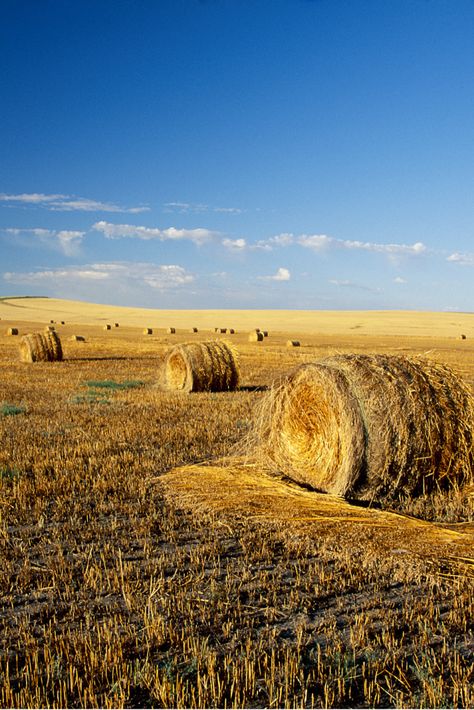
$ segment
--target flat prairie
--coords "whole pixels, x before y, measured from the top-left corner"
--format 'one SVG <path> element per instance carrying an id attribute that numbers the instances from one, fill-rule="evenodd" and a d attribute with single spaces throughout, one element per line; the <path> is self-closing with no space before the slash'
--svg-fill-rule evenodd
<path id="1" fill-rule="evenodd" d="M 366 506 L 319 494 L 255 466 L 247 444 L 265 389 L 297 365 L 340 353 L 420 354 L 450 366 L 474 387 L 474 315 L 453 313 L 288 311 L 170 311 L 124 308 L 42 298 L 2 298 L 0 306 L 0 706 L 11 707 L 474 707 L 474 558 L 474 490 L 472 486 L 401 502 L 392 510 L 377 500 Z M 183 394 L 163 391 L 159 385 L 163 357 L 172 344 L 225 337 L 238 350 L 242 381 L 236 392 Z M 21 364 L 18 354 L 19 337 L 53 324 L 63 344 L 64 362 Z M 258 327 L 269 332 L 262 342 L 249 343 L 248 333 Z M 287 339 L 299 339 L 301 347 L 287 348 Z M 11 326 L 19 329 L 19 336 L 5 335 Z"/>

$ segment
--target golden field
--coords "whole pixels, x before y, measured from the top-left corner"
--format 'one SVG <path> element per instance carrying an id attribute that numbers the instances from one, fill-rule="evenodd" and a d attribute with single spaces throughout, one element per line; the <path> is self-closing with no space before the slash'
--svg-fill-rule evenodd
<path id="1" fill-rule="evenodd" d="M 51 299 L 0 299 L 0 533 L 1 565 L 0 706 L 14 707 L 473 707 L 474 511 L 472 488 L 400 503 L 397 511 L 356 505 L 309 491 L 254 466 L 243 442 L 253 426 L 258 405 L 272 381 L 299 364 L 338 353 L 424 354 L 452 367 L 474 386 L 474 319 L 470 314 L 424 313 L 237 311 L 150 311 L 55 300 Z M 239 351 L 242 380 L 238 392 L 185 394 L 162 391 L 158 385 L 162 359 L 172 343 L 226 336 Z M 22 334 L 42 329 L 53 319 L 64 349 L 64 362 L 24 364 L 18 360 L 18 341 Z M 248 343 L 248 332 L 255 327 L 270 331 L 262 343 Z M 214 327 L 236 328 L 236 335 L 215 336 Z M 286 348 L 289 337 L 300 339 L 301 348 Z M 19 336 L 5 336 L 9 327 L 18 327 Z M 85 336 L 85 342 L 70 341 L 73 334 Z M 168 326 L 177 327 L 175 336 L 165 333 Z"/>

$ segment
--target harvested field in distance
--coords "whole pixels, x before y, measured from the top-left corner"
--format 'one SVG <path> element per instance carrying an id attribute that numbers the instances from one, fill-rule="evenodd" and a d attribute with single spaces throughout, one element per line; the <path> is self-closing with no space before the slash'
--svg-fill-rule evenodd
<path id="1" fill-rule="evenodd" d="M 0 706 L 5 707 L 441 707 L 474 707 L 472 621 L 474 614 L 474 490 L 472 486 L 398 501 L 397 506 L 353 503 L 315 493 L 251 464 L 245 444 L 266 389 L 298 365 L 345 353 L 421 356 L 452 368 L 472 390 L 474 383 L 474 316 L 463 314 L 296 313 L 289 320 L 285 312 L 166 312 L 98 306 L 51 299 L 0 299 L 0 437 L 0 596 Z M 165 393 L 157 385 L 165 354 L 175 345 L 221 339 L 215 323 L 232 323 L 237 331 L 231 342 L 239 354 L 240 382 L 236 392 Z M 17 338 L 6 337 L 7 328 L 19 325 L 21 334 L 43 330 L 52 318 L 60 327 L 64 361 L 20 363 Z M 256 322 L 272 333 L 258 348 L 247 339 Z M 103 324 L 117 322 L 121 326 L 104 333 Z M 299 339 L 301 347 L 287 348 L 287 339 Z M 167 335 L 168 322 L 176 324 L 176 334 Z M 80 332 L 85 342 L 70 340 Z M 154 334 L 142 337 L 149 324 Z"/>

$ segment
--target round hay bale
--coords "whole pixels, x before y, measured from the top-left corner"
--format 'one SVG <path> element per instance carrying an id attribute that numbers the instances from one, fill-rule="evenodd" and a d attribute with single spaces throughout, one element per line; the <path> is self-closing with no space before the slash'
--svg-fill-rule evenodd
<path id="1" fill-rule="evenodd" d="M 6 335 L 10 336 L 14 336 L 19 334 L 19 332 L 18 328 L 14 327 L 11 327 L 7 329 Z"/>
<path id="2" fill-rule="evenodd" d="M 54 320 L 50 320 L 50 324 L 54 324 L 56 322 Z"/>
<path id="3" fill-rule="evenodd" d="M 46 332 L 51 332 L 55 331 L 55 327 L 50 325 L 47 325 L 44 330 Z"/>
<path id="4" fill-rule="evenodd" d="M 119 327 L 119 323 L 117 322 L 115 322 L 114 325 L 115 328 L 118 328 Z"/>
<path id="5" fill-rule="evenodd" d="M 220 328 L 220 333 L 222 334 L 226 334 L 227 332 L 227 328 Z"/>
<path id="6" fill-rule="evenodd" d="M 460 337 L 461 340 L 465 340 L 467 336 L 465 334 L 461 334 Z"/>
<path id="7" fill-rule="evenodd" d="M 190 332 L 193 333 L 198 333 L 198 328 L 196 327 L 194 327 L 190 329 Z"/>
<path id="8" fill-rule="evenodd" d="M 108 324 L 104 325 L 103 329 L 107 331 L 110 330 L 111 330 L 112 327 L 111 324 Z"/>
<path id="9" fill-rule="evenodd" d="M 263 336 L 266 337 L 268 337 L 268 332 L 267 330 L 263 330 L 265 331 L 261 331 L 263 332 Z"/>
<path id="10" fill-rule="evenodd" d="M 176 332 L 176 328 L 172 327 L 168 327 L 170 328 L 167 328 L 167 333 L 170 334 L 175 334 Z"/>
<path id="11" fill-rule="evenodd" d="M 219 341 L 208 341 L 197 343 L 186 343 L 175 346 L 166 354 L 163 369 L 163 382 L 165 387 L 170 390 L 178 390 L 187 392 L 218 391 L 228 391 L 237 389 L 240 377 L 237 352 L 227 341 Z"/>
<path id="12" fill-rule="evenodd" d="M 229 334 L 235 334 L 235 329 L 233 328 L 229 328 L 228 331 Z"/>
<path id="13" fill-rule="evenodd" d="M 63 361 L 63 353 L 61 343 L 59 337 L 56 332 L 51 331 L 47 331 L 43 333 L 34 333 L 23 336 L 20 342 L 20 360 L 25 363 Z"/>
<path id="14" fill-rule="evenodd" d="M 60 323 L 61 325 L 65 325 L 65 321 L 61 321 Z"/>
<path id="15" fill-rule="evenodd" d="M 251 331 L 248 337 L 249 342 L 259 342 L 263 341 L 264 337 L 262 332 L 258 331 Z"/>
<path id="16" fill-rule="evenodd" d="M 153 329 L 151 328 L 144 328 L 143 333 L 145 335 L 152 335 L 153 333 Z"/>
<path id="17" fill-rule="evenodd" d="M 474 413 L 473 398 L 467 386 L 447 366 L 421 359 L 379 355 L 341 355 L 301 366 L 281 383 L 272 389 L 262 404 L 257 447 L 263 460 L 295 480 L 327 493 L 365 500 L 398 500 L 469 481 L 473 479 L 473 445 Z"/>
<path id="18" fill-rule="evenodd" d="M 286 343 L 287 347 L 300 347 L 300 341 L 296 340 L 288 340 Z"/>
<path id="19" fill-rule="evenodd" d="M 70 338 L 71 341 L 81 342 L 85 342 L 85 337 L 80 335 L 77 335 L 73 334 Z"/>

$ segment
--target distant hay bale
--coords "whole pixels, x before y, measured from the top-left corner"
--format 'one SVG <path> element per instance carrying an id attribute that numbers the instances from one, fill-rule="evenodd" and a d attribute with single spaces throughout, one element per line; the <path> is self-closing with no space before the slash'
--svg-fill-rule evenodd
<path id="1" fill-rule="evenodd" d="M 460 337 L 460 339 L 465 340 L 467 336 L 465 334 L 461 334 Z"/>
<path id="2" fill-rule="evenodd" d="M 54 320 L 50 320 L 50 324 L 54 324 L 56 322 Z"/>
<path id="3" fill-rule="evenodd" d="M 229 328 L 228 331 L 229 334 L 235 334 L 235 329 L 233 328 Z"/>
<path id="4" fill-rule="evenodd" d="M 314 363 L 304 364 L 271 390 L 262 404 L 257 437 L 259 454 L 262 460 L 295 480 L 327 493 L 366 500 L 378 499 L 395 500 L 470 481 L 473 477 L 473 443 L 474 415 L 473 398 L 467 386 L 445 365 L 416 358 L 379 355 L 340 355 Z"/>
<path id="5" fill-rule="evenodd" d="M 220 328 L 220 333 L 222 334 L 226 334 L 227 332 L 227 328 Z"/>
<path id="6" fill-rule="evenodd" d="M 296 340 L 288 340 L 286 343 L 287 347 L 300 347 L 300 341 Z"/>
<path id="7" fill-rule="evenodd" d="M 248 338 L 249 342 L 259 342 L 263 341 L 264 337 L 262 332 L 258 331 L 252 331 L 251 333 L 250 331 Z"/>
<path id="8" fill-rule="evenodd" d="M 220 330 L 220 328 L 216 327 L 214 329 L 215 334 L 216 332 L 217 334 Z"/>
<path id="9" fill-rule="evenodd" d="M 152 335 L 153 333 L 153 329 L 151 328 L 144 328 L 143 333 L 145 335 Z"/>
<path id="10" fill-rule="evenodd" d="M 55 327 L 51 325 L 46 325 L 44 331 L 47 332 L 53 332 L 55 331 Z"/>
<path id="11" fill-rule="evenodd" d="M 85 337 L 80 335 L 75 335 L 75 334 L 70 337 L 71 342 L 72 341 L 81 342 L 85 342 Z"/>
<path id="12" fill-rule="evenodd" d="M 266 337 L 268 337 L 268 332 L 267 330 L 263 330 L 265 331 L 261 331 L 263 332 L 263 336 Z"/>
<path id="13" fill-rule="evenodd" d="M 167 333 L 170 334 L 175 334 L 176 332 L 176 328 L 172 327 L 168 327 L 170 328 L 167 328 Z"/>
<path id="14" fill-rule="evenodd" d="M 193 333 L 198 333 L 198 328 L 196 327 L 194 327 L 190 329 L 190 332 Z"/>
<path id="15" fill-rule="evenodd" d="M 65 321 L 61 321 L 60 323 L 61 325 L 65 325 Z"/>
<path id="16" fill-rule="evenodd" d="M 166 389 L 183 391 L 187 392 L 218 391 L 231 391 L 237 388 L 240 377 L 237 352 L 230 343 L 220 340 L 181 344 L 174 347 L 166 354 L 163 369 L 163 383 Z"/>
<path id="17" fill-rule="evenodd" d="M 63 361 L 63 353 L 60 339 L 56 332 L 52 331 L 47 331 L 43 333 L 34 333 L 23 336 L 20 342 L 20 360 L 25 363 Z"/>
<path id="18" fill-rule="evenodd" d="M 14 327 L 11 327 L 7 329 L 6 335 L 10 336 L 14 336 L 19 334 L 19 332 L 18 328 Z"/>
<path id="19" fill-rule="evenodd" d="M 115 322 L 114 325 L 115 328 L 118 328 L 119 327 L 119 323 L 117 322 Z"/>
<path id="20" fill-rule="evenodd" d="M 261 331 L 261 329 L 260 328 L 256 328 L 254 329 L 256 333 L 262 332 Z"/>
<path id="21" fill-rule="evenodd" d="M 103 329 L 107 331 L 110 330 L 111 330 L 112 327 L 111 324 L 108 324 L 104 325 Z"/>

